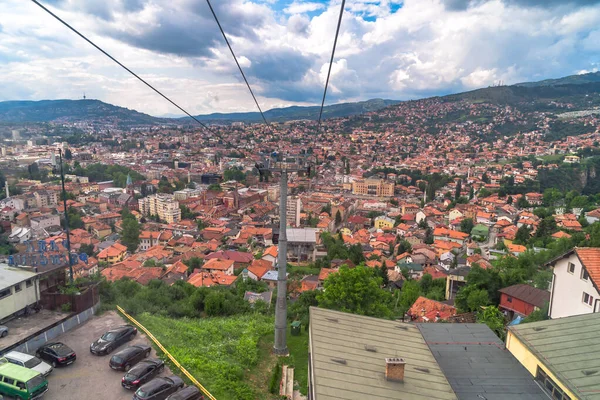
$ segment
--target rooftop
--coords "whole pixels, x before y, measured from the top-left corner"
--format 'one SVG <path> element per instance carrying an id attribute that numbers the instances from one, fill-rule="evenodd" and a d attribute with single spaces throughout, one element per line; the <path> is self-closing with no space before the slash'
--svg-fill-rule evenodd
<path id="1" fill-rule="evenodd" d="M 6 264 L 0 264 L 0 290 L 10 287 L 18 283 L 25 281 L 34 277 L 38 274 L 25 268 L 12 267 Z"/>
<path id="2" fill-rule="evenodd" d="M 437 324 L 426 323 L 417 325 L 439 365 L 444 373 L 457 396 L 461 400 L 478 400 L 482 399 L 493 400 L 544 399 L 548 398 L 535 382 L 528 372 L 509 352 L 504 349 L 504 344 L 485 324 L 471 323 Z"/>
<path id="3" fill-rule="evenodd" d="M 600 337 L 597 333 L 600 329 L 600 313 L 588 314 L 510 326 L 509 331 L 572 392 L 580 399 L 600 399 L 600 359 L 597 354 L 600 349 Z"/>
<path id="4" fill-rule="evenodd" d="M 317 229 L 313 228 L 305 228 L 301 229 L 295 228 L 289 228 L 286 230 L 288 242 L 303 243 L 316 243 L 316 237 Z"/>
<path id="5" fill-rule="evenodd" d="M 452 389 L 416 326 L 409 324 L 311 307 L 310 312 L 310 342 L 311 366 L 314 377 L 313 381 L 315 400 L 332 399 L 400 399 L 457 399 Z M 385 377 L 386 359 L 390 357 L 402 357 L 406 363 L 403 382 L 388 381 Z"/>

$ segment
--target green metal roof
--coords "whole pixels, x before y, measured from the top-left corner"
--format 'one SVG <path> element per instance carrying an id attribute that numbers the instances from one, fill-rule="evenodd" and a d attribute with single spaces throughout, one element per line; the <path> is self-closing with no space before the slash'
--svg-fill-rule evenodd
<path id="1" fill-rule="evenodd" d="M 310 312 L 310 361 L 316 400 L 343 399 L 347 400 L 426 399 L 456 399 L 455 394 L 419 331 L 414 325 L 311 307 Z M 404 382 L 393 382 L 385 379 L 385 358 L 401 357 L 406 361 Z"/>
<path id="2" fill-rule="evenodd" d="M 509 329 L 537 358 L 551 372 L 567 387 L 581 399 L 600 400 L 600 313 L 593 313 L 576 316 L 510 326 Z"/>

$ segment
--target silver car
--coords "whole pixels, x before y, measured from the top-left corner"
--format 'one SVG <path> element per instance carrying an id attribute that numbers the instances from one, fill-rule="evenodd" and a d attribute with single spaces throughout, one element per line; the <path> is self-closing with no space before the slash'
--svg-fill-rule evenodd
<path id="1" fill-rule="evenodd" d="M 44 376 L 48 376 L 52 372 L 53 368 L 48 364 L 36 357 L 28 354 L 15 351 L 12 351 L 5 354 L 4 356 L 10 363 L 34 370 L 35 371 L 40 373 Z"/>
<path id="2" fill-rule="evenodd" d="M 1 325 L 0 326 L 0 338 L 3 338 L 7 336 L 9 331 L 7 326 Z"/>

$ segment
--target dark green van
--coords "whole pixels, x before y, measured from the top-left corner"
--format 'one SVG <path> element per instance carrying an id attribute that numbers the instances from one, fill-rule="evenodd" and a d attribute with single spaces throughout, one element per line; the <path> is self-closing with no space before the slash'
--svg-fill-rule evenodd
<path id="1" fill-rule="evenodd" d="M 20 366 L 11 363 L 5 358 L 0 358 L 0 394 L 8 395 L 17 399 L 28 400 L 38 399 L 44 395 L 48 390 L 48 382 L 39 372 Z"/>

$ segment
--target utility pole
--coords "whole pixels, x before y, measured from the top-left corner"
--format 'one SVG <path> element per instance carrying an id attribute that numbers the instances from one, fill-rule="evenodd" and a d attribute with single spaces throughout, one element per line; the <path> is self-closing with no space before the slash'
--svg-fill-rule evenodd
<path id="1" fill-rule="evenodd" d="M 69 219 L 67 207 L 67 197 L 65 187 L 65 181 L 63 167 L 62 150 L 63 149 L 59 148 L 60 175 L 61 177 L 62 191 L 63 203 L 65 215 L 66 232 L 67 238 L 66 243 L 66 247 L 68 255 L 67 259 L 69 268 L 69 273 L 70 283 L 73 284 L 73 269 L 71 256 L 71 252 L 70 243 L 71 245 L 70 236 Z"/>
<path id="2" fill-rule="evenodd" d="M 280 172 L 280 196 L 278 254 L 277 263 L 278 267 L 277 295 L 275 321 L 275 335 L 273 352 L 277 355 L 284 356 L 288 355 L 289 351 L 287 347 L 287 240 L 287 197 L 288 173 L 293 172 L 310 174 L 310 167 L 306 167 L 304 158 L 300 157 L 286 157 L 276 153 L 272 153 L 271 159 L 267 159 L 262 163 L 255 166 L 261 175 L 266 171 L 275 172 Z"/>
<path id="3" fill-rule="evenodd" d="M 287 355 L 289 352 L 287 346 L 287 274 L 287 206 L 287 169 L 282 169 L 280 179 L 280 210 L 278 256 L 278 270 L 277 293 L 275 324 L 275 330 L 274 353 L 278 355 Z"/>

